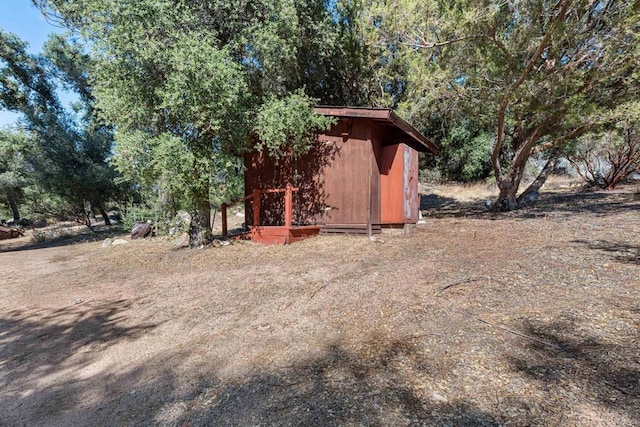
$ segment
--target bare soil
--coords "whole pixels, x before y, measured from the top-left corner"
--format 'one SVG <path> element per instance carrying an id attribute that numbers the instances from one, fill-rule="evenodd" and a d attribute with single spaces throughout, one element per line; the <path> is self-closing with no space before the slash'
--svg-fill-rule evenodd
<path id="1" fill-rule="evenodd" d="M 26 240 L 2 242 L 0 257 L 0 425 L 56 426 L 93 425 L 390 425 L 640 426 L 640 195 L 636 188 L 610 193 L 546 192 L 535 207 L 509 214 L 485 214 L 480 202 L 462 202 L 433 194 L 422 197 L 426 224 L 406 235 L 382 237 L 383 242 L 349 236 L 322 236 L 289 246 L 271 247 L 245 242 L 201 249 L 177 249 L 166 239 L 135 240 L 120 246 L 102 247 L 101 241 L 70 239 L 35 245 Z"/>

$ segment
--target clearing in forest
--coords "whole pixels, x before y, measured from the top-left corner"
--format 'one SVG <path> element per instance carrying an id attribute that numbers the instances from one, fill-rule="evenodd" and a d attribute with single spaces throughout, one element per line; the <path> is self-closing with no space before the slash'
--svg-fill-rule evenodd
<path id="1" fill-rule="evenodd" d="M 382 243 L 359 237 L 322 236 L 288 246 L 269 247 L 247 242 L 200 250 L 174 249 L 166 239 L 137 240 L 125 245 L 103 248 L 100 242 L 23 247 L 0 255 L 0 425 L 418 425 L 638 425 L 640 408 L 640 195 L 635 191 L 545 194 L 535 207 L 507 214 L 487 214 L 475 205 L 465 205 L 443 198 L 425 198 L 426 224 L 403 236 L 384 236 Z"/>

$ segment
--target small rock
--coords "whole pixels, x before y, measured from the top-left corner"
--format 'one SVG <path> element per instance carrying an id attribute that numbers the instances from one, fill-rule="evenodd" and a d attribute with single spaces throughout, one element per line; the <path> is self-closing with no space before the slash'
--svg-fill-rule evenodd
<path id="1" fill-rule="evenodd" d="M 444 403 L 448 402 L 448 399 L 440 394 L 436 392 L 434 392 L 432 393 L 432 397 L 435 401 Z"/>
<path id="2" fill-rule="evenodd" d="M 74 304 L 79 304 L 83 302 L 85 302 L 81 299 L 76 299 L 74 302 Z"/>
<path id="3" fill-rule="evenodd" d="M 104 248 L 111 246 L 113 242 L 113 239 L 109 238 L 107 238 L 103 241 L 102 246 Z"/>
<path id="4" fill-rule="evenodd" d="M 182 233 L 178 238 L 173 240 L 172 242 L 173 246 L 178 247 L 188 247 L 189 245 L 189 237 L 188 233 Z"/>
<path id="5" fill-rule="evenodd" d="M 128 244 L 128 241 L 127 241 L 123 239 L 117 238 L 119 239 L 114 239 L 112 243 L 110 243 L 114 246 L 119 245 L 123 245 Z"/>
<path id="6" fill-rule="evenodd" d="M 380 243 L 384 243 L 384 240 L 378 236 L 372 235 L 370 237 L 369 235 L 369 240 L 373 242 Z"/>
<path id="7" fill-rule="evenodd" d="M 223 246 L 227 246 L 231 244 L 232 243 L 228 240 L 220 240 L 220 245 Z"/>
<path id="8" fill-rule="evenodd" d="M 236 217 L 243 218 L 245 217 L 245 214 L 241 212 L 236 212 L 234 216 Z"/>

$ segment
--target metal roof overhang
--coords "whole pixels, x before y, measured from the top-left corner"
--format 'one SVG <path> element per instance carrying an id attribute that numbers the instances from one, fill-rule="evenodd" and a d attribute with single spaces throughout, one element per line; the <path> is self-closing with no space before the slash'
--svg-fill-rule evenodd
<path id="1" fill-rule="evenodd" d="M 391 109 L 378 108 L 344 107 L 319 106 L 314 108 L 315 112 L 322 115 L 327 116 L 350 118 L 363 118 L 372 120 L 380 125 L 392 134 L 395 141 L 404 143 L 420 152 L 429 152 L 435 155 L 438 150 L 437 146 L 400 117 Z"/>

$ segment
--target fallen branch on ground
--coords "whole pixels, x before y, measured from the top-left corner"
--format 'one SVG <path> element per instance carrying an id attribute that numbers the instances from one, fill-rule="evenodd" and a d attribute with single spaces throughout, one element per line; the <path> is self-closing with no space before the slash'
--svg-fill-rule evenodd
<path id="1" fill-rule="evenodd" d="M 466 278 L 457 282 L 453 283 L 450 284 L 438 290 L 434 295 L 438 296 L 444 291 L 457 286 L 468 283 L 481 280 L 494 281 L 500 284 L 504 284 L 503 283 L 495 279 L 494 279 L 490 276 L 480 276 L 476 277 Z"/>
<path id="2" fill-rule="evenodd" d="M 323 289 L 327 287 L 330 284 L 328 283 L 315 290 L 309 299 L 313 299 L 315 295 Z"/>
<path id="3" fill-rule="evenodd" d="M 620 392 L 625 395 L 636 395 L 633 393 L 631 393 L 606 381 L 604 381 L 604 384 Z"/>
<path id="4" fill-rule="evenodd" d="M 549 347 L 553 348 L 557 350 L 563 350 L 560 346 L 525 334 L 520 332 L 503 327 L 504 326 L 497 325 L 480 318 L 476 318 L 481 322 L 494 327 L 501 329 L 505 331 L 521 337 L 529 339 L 545 345 Z"/>

